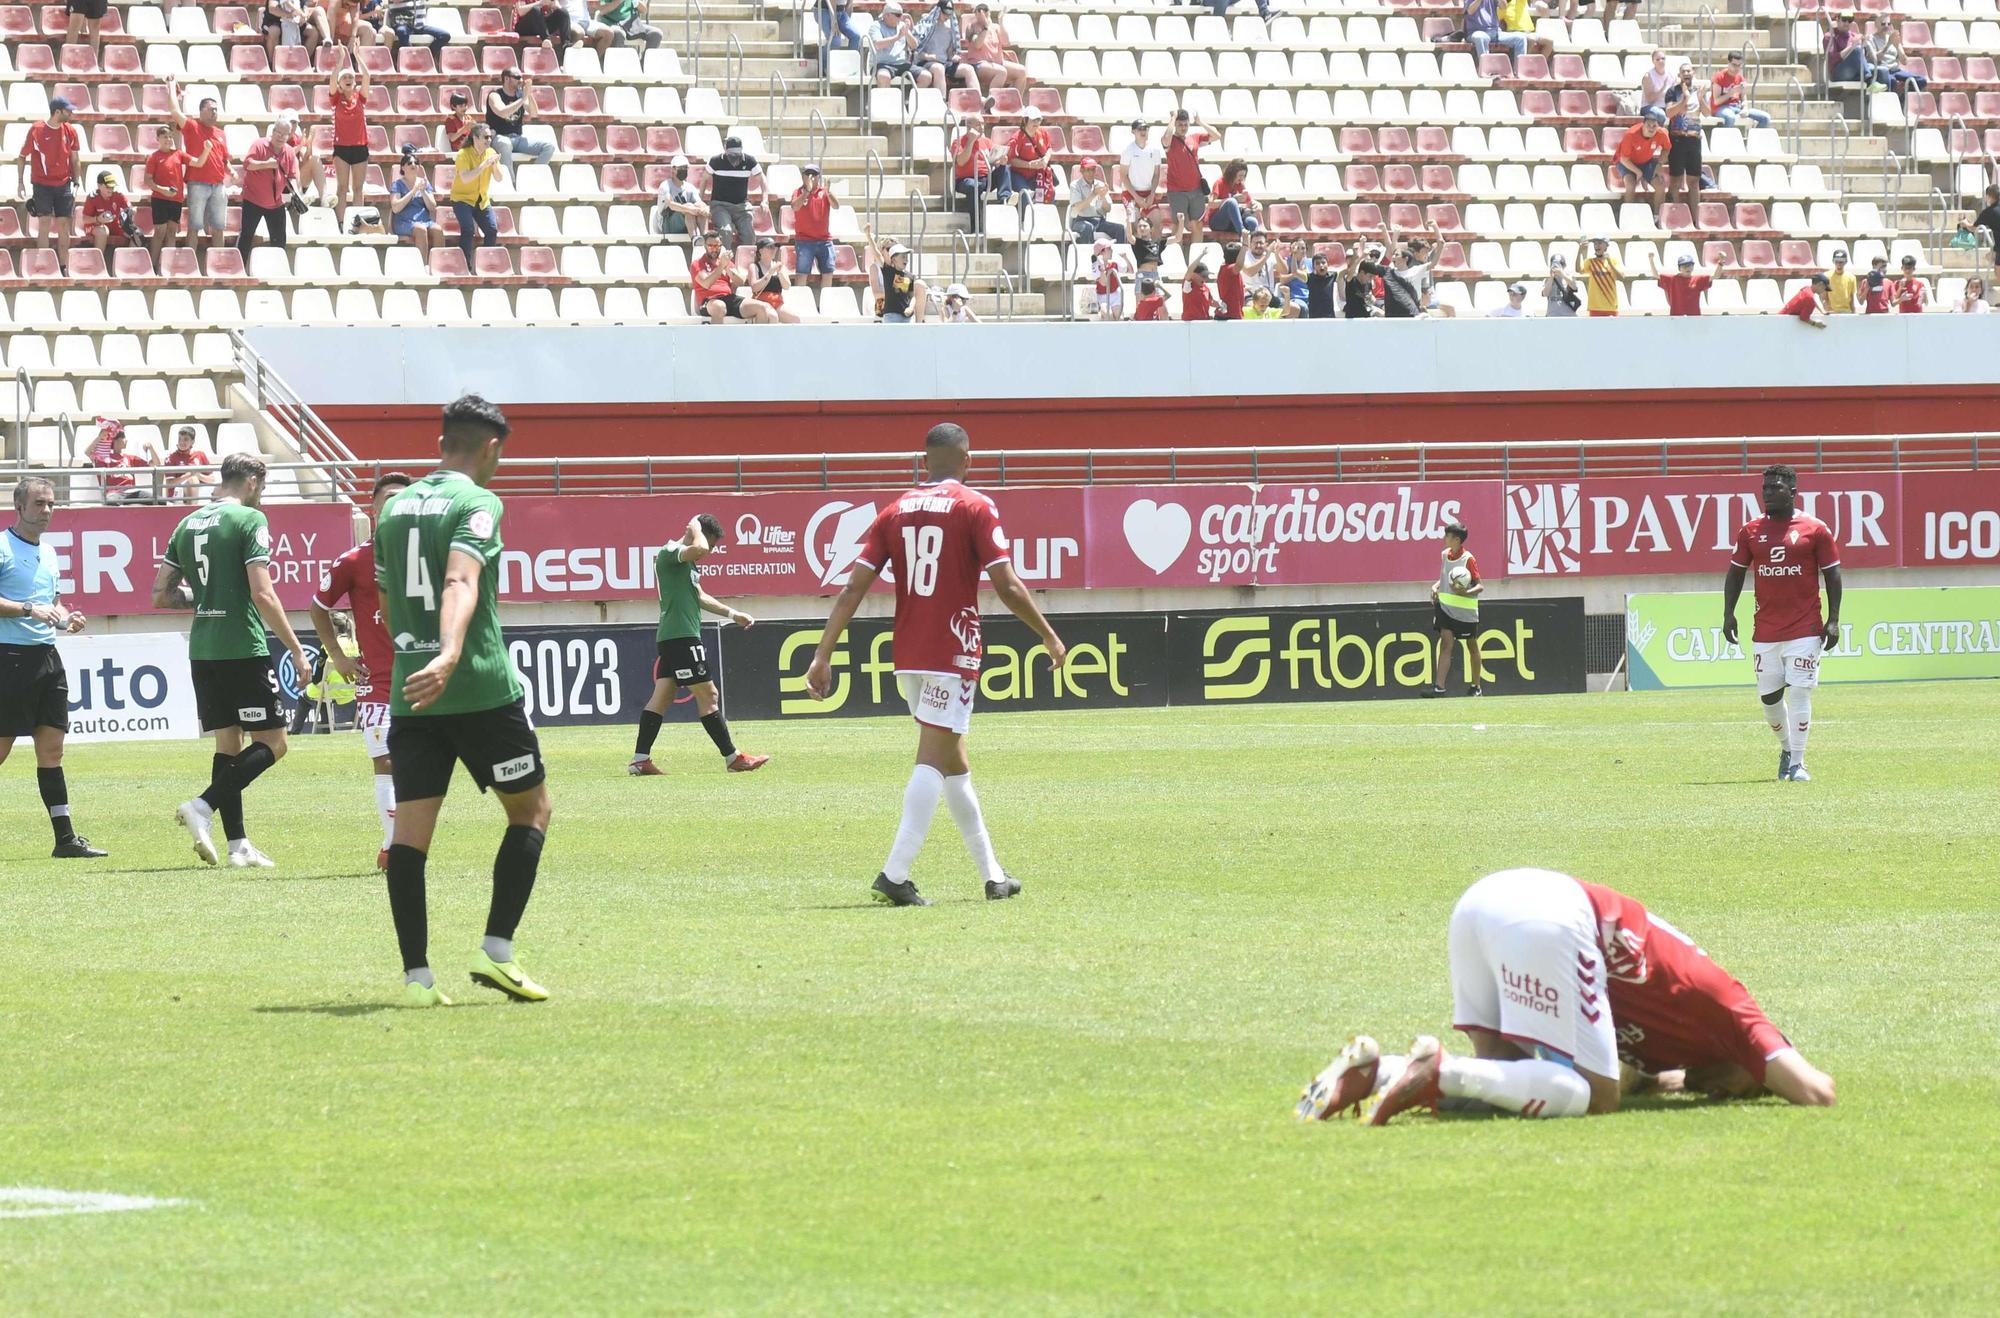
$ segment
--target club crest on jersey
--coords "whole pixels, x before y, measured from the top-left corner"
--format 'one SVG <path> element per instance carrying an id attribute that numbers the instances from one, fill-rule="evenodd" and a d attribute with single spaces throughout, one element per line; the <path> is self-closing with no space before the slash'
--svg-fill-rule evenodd
<path id="1" fill-rule="evenodd" d="M 1605 953 L 1607 977 L 1627 983 L 1642 984 L 1649 979 L 1650 969 L 1643 937 L 1611 920 L 1600 921 L 1600 944 Z"/>
<path id="2" fill-rule="evenodd" d="M 468 520 L 468 529 L 473 537 L 480 539 L 488 539 L 493 535 L 495 527 L 494 517 L 490 510 L 482 508 L 474 511 Z"/>
<path id="3" fill-rule="evenodd" d="M 975 662 L 982 652 L 983 632 L 981 619 L 976 607 L 966 607 L 955 614 L 950 623 L 950 629 L 965 655 L 971 657 Z"/>

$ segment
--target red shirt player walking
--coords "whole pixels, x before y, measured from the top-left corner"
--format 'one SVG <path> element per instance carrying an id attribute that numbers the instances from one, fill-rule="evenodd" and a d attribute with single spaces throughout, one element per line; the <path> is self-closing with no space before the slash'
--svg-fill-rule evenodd
<path id="1" fill-rule="evenodd" d="M 978 589 L 983 574 L 1005 604 L 1041 637 L 1053 671 L 1065 661 L 1066 649 L 1012 568 L 1010 546 L 992 500 L 961 483 L 970 459 L 969 438 L 962 427 L 946 423 L 932 427 L 925 438 L 925 482 L 892 501 L 869 527 L 843 593 L 836 599 L 805 679 L 813 698 L 823 700 L 831 686 L 831 655 L 875 577 L 891 571 L 896 595 L 893 659 L 899 687 L 920 727 L 917 762 L 905 791 L 902 818 L 892 849 L 872 887 L 877 899 L 897 905 L 928 905 L 909 876 L 941 795 L 947 801 L 991 901 L 1012 897 L 1021 886 L 998 865 L 971 782 L 965 746 L 983 651 Z"/>
<path id="2" fill-rule="evenodd" d="M 325 574 L 309 606 L 327 666 L 357 686 L 356 719 L 365 750 L 373 762 L 376 803 L 384 837 L 377 858 L 377 868 L 386 870 L 394 830 L 395 798 L 388 744 L 394 651 L 381 608 L 372 538 L 338 557 Z M 346 600 L 360 652 L 360 666 L 341 649 L 330 613 Z M 372 498 L 372 518 L 378 520 L 388 499 L 413 482 L 411 476 L 391 471 L 377 479 Z"/>
<path id="3" fill-rule="evenodd" d="M 1746 573 L 1754 575 L 1755 620 L 1753 646 L 1759 695 L 1767 722 L 1780 741 L 1779 780 L 1811 781 L 1805 765 L 1805 751 L 1811 718 L 1811 693 L 1817 684 L 1820 658 L 1824 648 L 1838 643 L 1842 588 L 1838 546 L 1826 524 L 1796 510 L 1796 472 L 1781 464 L 1764 471 L 1762 492 L 1766 515 L 1746 523 L 1739 532 L 1723 587 L 1723 636 L 1732 644 L 1738 643 L 1736 610 Z M 1824 575 L 1828 607 L 1823 619 L 1820 604 L 1820 579 Z"/>

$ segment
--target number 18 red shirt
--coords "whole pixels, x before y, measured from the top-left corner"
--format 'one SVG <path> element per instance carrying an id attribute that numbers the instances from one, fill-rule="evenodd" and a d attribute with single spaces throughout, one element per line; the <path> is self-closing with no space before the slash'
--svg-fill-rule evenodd
<path id="1" fill-rule="evenodd" d="M 1815 518 L 1798 512 L 1783 521 L 1766 515 L 1745 523 L 1737 538 L 1731 565 L 1749 570 L 1754 581 L 1755 615 L 1753 642 L 1779 642 L 1821 635 L 1824 629 L 1820 590 L 1821 570 L 1839 565 L 1839 549 L 1827 525 Z"/>
<path id="2" fill-rule="evenodd" d="M 967 676 L 978 673 L 983 652 L 978 600 L 979 580 L 994 564 L 1010 561 L 1010 546 L 991 499 L 951 478 L 918 486 L 893 500 L 871 523 L 856 562 L 879 572 L 892 572 L 896 595 L 893 658 L 895 671 Z"/>

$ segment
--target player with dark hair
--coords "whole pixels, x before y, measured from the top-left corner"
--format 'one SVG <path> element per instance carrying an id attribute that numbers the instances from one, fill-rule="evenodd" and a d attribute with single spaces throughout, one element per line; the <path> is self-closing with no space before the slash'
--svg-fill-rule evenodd
<path id="1" fill-rule="evenodd" d="M 397 807 L 386 866 L 388 895 L 405 971 L 404 1006 L 450 1006 L 429 967 L 425 875 L 427 854 L 455 765 L 463 762 L 478 789 L 496 791 L 508 822 L 493 867 L 492 894 L 482 947 L 472 958 L 471 979 L 520 1001 L 542 1001 L 549 995 L 514 961 L 513 936 L 533 890 L 551 813 L 545 766 L 499 623 L 496 591 L 502 509 L 499 498 L 484 488 L 498 469 L 511 426 L 499 408 L 477 395 L 464 395 L 443 409 L 439 468 L 389 498 L 378 519 L 374 538 L 377 585 L 394 654 L 388 743 Z"/>
<path id="2" fill-rule="evenodd" d="M 993 500 L 961 483 L 970 462 L 969 438 L 962 427 L 947 422 L 931 428 L 924 443 L 926 481 L 890 502 L 869 527 L 845 588 L 834 604 L 805 678 L 812 697 L 823 700 L 831 687 L 831 655 L 874 579 L 893 566 L 896 603 L 893 660 L 899 688 L 920 728 L 917 761 L 905 791 L 901 821 L 890 853 L 872 888 L 878 900 L 901 906 L 928 905 L 909 876 L 941 796 L 948 804 L 991 901 L 1013 897 L 1021 885 L 999 866 L 971 780 L 965 745 L 983 652 L 978 587 L 983 571 L 1002 601 L 1042 639 L 1053 672 L 1064 663 L 1066 648 L 1017 576 Z"/>
<path id="3" fill-rule="evenodd" d="M 233 454 L 224 459 L 214 501 L 184 518 L 173 532 L 153 587 L 154 607 L 195 611 L 189 643 L 191 676 L 201 729 L 216 736 L 210 784 L 201 794 L 177 807 L 177 819 L 190 833 L 196 855 L 211 865 L 218 861 L 211 828 L 217 814 L 223 821 L 230 866 L 268 868 L 275 863 L 249 841 L 244 824 L 242 793 L 287 753 L 287 719 L 270 659 L 266 628 L 285 644 L 302 683 L 311 670 L 278 595 L 270 572 L 271 540 L 267 517 L 258 507 L 268 479 L 264 461 L 250 454 Z"/>
<path id="4" fill-rule="evenodd" d="M 1755 574 L 1753 648 L 1758 691 L 1766 719 L 1780 743 L 1778 780 L 1807 782 L 1805 753 L 1811 718 L 1811 699 L 1824 649 L 1839 644 L 1842 589 L 1838 546 L 1829 528 L 1821 521 L 1796 510 L 1796 472 L 1789 465 L 1773 465 L 1763 472 L 1762 496 L 1766 515 L 1747 522 L 1739 531 L 1723 585 L 1723 637 L 1733 645 L 1739 640 L 1736 612 L 1746 573 Z M 1824 576 L 1827 604 L 1823 619 L 1819 585 Z"/>
<path id="5" fill-rule="evenodd" d="M 701 638 L 701 613 L 720 614 L 744 629 L 754 626 L 754 617 L 718 602 L 700 588 L 698 563 L 724 547 L 722 526 L 712 514 L 701 514 L 691 519 L 682 538 L 663 547 L 656 556 L 655 571 L 661 613 L 656 635 L 658 655 L 655 688 L 642 711 L 634 752 L 627 771 L 634 776 L 657 776 L 662 773 L 650 756 L 665 714 L 682 686 L 694 696 L 702 724 L 731 772 L 751 772 L 764 766 L 770 757 L 738 751 L 732 739 Z"/>
<path id="6" fill-rule="evenodd" d="M 1426 696 L 1445 696 L 1458 640 L 1462 637 L 1471 643 L 1468 680 L 1468 696 L 1483 695 L 1477 649 L 1479 598 L 1484 591 L 1474 556 L 1465 549 L 1470 534 L 1465 526 L 1454 521 L 1445 528 L 1438 581 L 1430 588 L 1434 606 L 1435 654 L 1435 684 L 1424 692 Z"/>
<path id="7" fill-rule="evenodd" d="M 356 685 L 356 725 L 374 769 L 374 793 L 383 835 L 375 868 L 386 871 L 393 830 L 396 800 L 388 745 L 390 688 L 394 654 L 381 610 L 372 538 L 338 556 L 325 573 L 309 606 L 326 664 L 345 681 Z M 379 476 L 372 491 L 371 520 L 378 523 L 388 498 L 412 484 L 414 478 L 397 470 Z M 348 602 L 360 655 L 360 665 L 342 649 L 332 615 L 344 599 Z"/>
<path id="8" fill-rule="evenodd" d="M 1485 876 L 1463 893 L 1449 920 L 1448 941 L 1454 1027 L 1472 1039 L 1474 1057 L 1448 1055 L 1433 1036 L 1419 1036 L 1405 1057 L 1383 1057 L 1372 1039 L 1358 1035 L 1307 1089 L 1296 1110 L 1302 1119 L 1325 1119 L 1378 1097 L 1368 1115 L 1375 1126 L 1416 1107 L 1473 1106 L 1545 1118 L 1615 1113 L 1626 1095 L 1652 1088 L 1697 1091 L 1721 1097 L 1754 1097 L 1769 1092 L 1802 1106 L 1833 1106 L 1835 1082 L 1810 1064 L 1765 1015 L 1749 991 L 1678 930 L 1629 895 L 1549 870 L 1515 869 Z"/>
<path id="9" fill-rule="evenodd" d="M 66 671 L 54 641 L 58 634 L 74 635 L 85 629 L 85 615 L 67 608 L 57 599 L 57 567 L 54 549 L 42 542 L 56 509 L 54 487 L 46 478 L 26 477 L 13 490 L 15 522 L 0 539 L 0 763 L 5 763 L 18 736 L 32 738 L 38 787 L 55 835 L 53 858 L 96 858 L 107 854 L 74 831 L 62 761 L 69 711 Z"/>

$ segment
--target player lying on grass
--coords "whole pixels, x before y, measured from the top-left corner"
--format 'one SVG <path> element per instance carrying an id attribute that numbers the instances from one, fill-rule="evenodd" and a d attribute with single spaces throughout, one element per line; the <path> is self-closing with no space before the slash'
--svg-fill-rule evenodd
<path id="1" fill-rule="evenodd" d="M 1454 1100 L 1539 1118 L 1615 1113 L 1625 1095 L 1654 1087 L 1742 1098 L 1774 1093 L 1798 1105 L 1831 1106 L 1836 1098 L 1832 1079 L 1809 1064 L 1767 1018 L 1747 989 L 1682 934 L 1628 895 L 1548 870 L 1514 869 L 1485 876 L 1463 893 L 1450 918 L 1448 938 L 1455 1027 L 1469 1036 L 1475 1056 L 1451 1056 L 1430 1035 L 1417 1038 L 1406 1058 L 1383 1058 L 1372 1039 L 1358 1035 L 1309 1087 L 1297 1107 L 1301 1119 L 1323 1119 L 1373 1100 L 1369 1123 L 1381 1126 L 1403 1111 Z"/>

